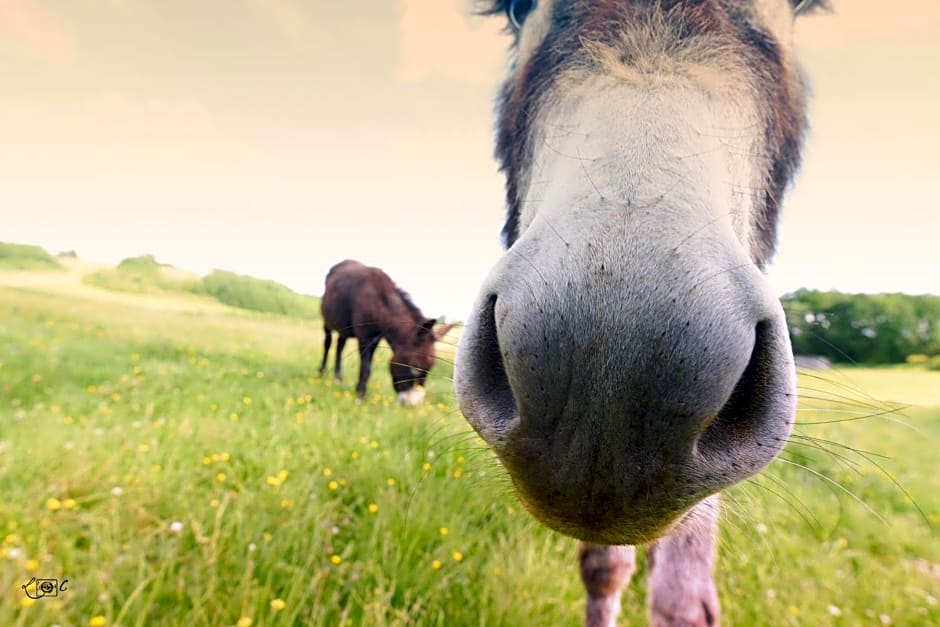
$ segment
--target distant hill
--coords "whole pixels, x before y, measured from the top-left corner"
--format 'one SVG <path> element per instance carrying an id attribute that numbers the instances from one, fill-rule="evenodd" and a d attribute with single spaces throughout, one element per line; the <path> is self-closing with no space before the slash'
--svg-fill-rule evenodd
<path id="1" fill-rule="evenodd" d="M 159 262 L 152 254 L 123 259 L 116 267 L 99 270 L 86 275 L 83 279 L 87 284 L 111 290 L 153 294 L 166 293 L 183 293 L 206 296 L 232 307 L 305 319 L 315 318 L 319 313 L 319 298 L 300 294 L 279 283 L 223 270 L 215 270 L 204 277 Z"/>
<path id="2" fill-rule="evenodd" d="M 0 242 L 0 268 L 4 269 L 27 270 L 62 270 L 64 266 L 54 257 L 40 246 Z"/>
<path id="3" fill-rule="evenodd" d="M 170 265 L 159 263 L 152 254 L 123 259 L 117 267 L 98 270 L 85 276 L 84 283 L 112 290 L 138 293 L 193 292 L 200 279 L 198 275 L 179 270 Z"/>

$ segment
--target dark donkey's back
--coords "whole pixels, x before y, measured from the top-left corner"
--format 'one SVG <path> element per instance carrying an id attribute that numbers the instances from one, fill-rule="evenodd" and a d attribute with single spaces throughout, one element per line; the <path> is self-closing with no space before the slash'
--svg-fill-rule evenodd
<path id="1" fill-rule="evenodd" d="M 320 370 L 321 374 L 325 371 L 334 330 L 338 335 L 336 354 L 335 377 L 341 379 L 341 356 L 346 340 L 354 336 L 358 341 L 360 357 L 360 372 L 357 387 L 357 397 L 364 398 L 374 352 L 382 337 L 391 345 L 393 353 L 390 368 L 394 387 L 398 394 L 399 402 L 415 405 L 424 399 L 424 385 L 427 375 L 435 361 L 434 344 L 451 326 L 434 331 L 435 318 L 426 318 L 403 291 L 399 289 L 385 272 L 378 268 L 366 266 L 354 260 L 345 260 L 333 266 L 328 272 L 321 307 L 325 330 L 324 352 Z"/>

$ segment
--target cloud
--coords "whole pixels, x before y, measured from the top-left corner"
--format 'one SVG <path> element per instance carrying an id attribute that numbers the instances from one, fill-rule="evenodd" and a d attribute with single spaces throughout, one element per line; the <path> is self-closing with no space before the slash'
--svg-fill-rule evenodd
<path id="1" fill-rule="evenodd" d="M 252 0 L 252 4 L 258 12 L 267 17 L 283 35 L 291 47 L 304 57 L 310 59 L 316 57 L 319 52 L 318 48 L 321 38 L 318 33 L 318 27 L 312 16 L 304 7 L 304 3 L 293 0 Z"/>
<path id="2" fill-rule="evenodd" d="M 940 35 L 940 0 L 905 0 L 901 2 L 887 2 L 883 0 L 835 0 L 833 12 L 805 17 L 799 20 L 796 32 L 801 49 L 830 49 L 854 43 L 876 44 L 880 41 L 898 41 L 902 38 L 908 40 L 920 37 L 928 37 L 935 41 Z"/>
<path id="3" fill-rule="evenodd" d="M 11 119 L 0 120 L 0 134 L 9 150 L 0 152 L 0 170 L 42 177 L 69 177 L 92 173 L 103 176 L 119 172 L 134 172 L 158 174 L 214 171 L 241 166 L 258 158 L 248 143 L 221 128 L 212 112 L 196 99 L 136 98 L 122 92 L 99 92 L 91 96 L 60 104 L 53 115 L 33 115 L 29 112 L 15 112 Z"/>
<path id="4" fill-rule="evenodd" d="M 0 37 L 9 38 L 24 45 L 51 63 L 66 64 L 73 61 L 75 56 L 75 46 L 66 21 L 47 5 L 43 5 L 27 0 L 0 0 Z"/>
<path id="5" fill-rule="evenodd" d="M 452 0 L 399 0 L 400 12 L 401 61 L 398 74 L 399 80 L 406 83 L 418 82 L 432 77 L 472 83 L 492 83 L 504 63 L 508 42 L 501 34 L 502 24 L 499 20 L 482 18 L 469 19 L 460 9 L 460 4 Z"/>

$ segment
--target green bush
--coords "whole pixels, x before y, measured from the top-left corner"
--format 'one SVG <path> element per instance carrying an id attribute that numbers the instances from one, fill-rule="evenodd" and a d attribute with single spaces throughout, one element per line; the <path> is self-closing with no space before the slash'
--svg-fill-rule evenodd
<path id="1" fill-rule="evenodd" d="M 88 284 L 112 290 L 139 293 L 193 292 L 199 280 L 181 273 L 172 266 L 158 262 L 153 255 L 149 255 L 127 258 L 121 261 L 116 268 L 96 271 L 85 276 L 82 280 Z"/>
<path id="2" fill-rule="evenodd" d="M 927 363 L 927 370 L 940 371 L 940 354 L 930 359 Z"/>
<path id="3" fill-rule="evenodd" d="M 928 355 L 921 353 L 915 353 L 907 356 L 906 363 L 913 365 L 919 365 L 927 363 L 930 359 Z"/>
<path id="4" fill-rule="evenodd" d="M 287 287 L 274 281 L 259 279 L 222 270 L 215 270 L 200 281 L 193 289 L 195 293 L 211 296 L 223 303 L 232 306 L 262 312 L 280 314 L 292 317 L 309 319 L 319 315 L 319 300 L 315 297 L 299 294 Z"/>
<path id="5" fill-rule="evenodd" d="M 30 270 L 60 270 L 64 268 L 59 261 L 42 248 L 38 246 L 0 242 L 0 268 Z"/>

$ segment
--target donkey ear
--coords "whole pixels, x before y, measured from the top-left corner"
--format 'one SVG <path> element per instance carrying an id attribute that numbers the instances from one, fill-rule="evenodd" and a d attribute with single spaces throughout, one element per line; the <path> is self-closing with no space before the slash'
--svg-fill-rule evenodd
<path id="1" fill-rule="evenodd" d="M 433 326 L 436 324 L 437 320 L 436 318 L 430 318 L 423 321 L 420 326 L 419 334 L 423 335 L 432 332 Z"/>
<path id="2" fill-rule="evenodd" d="M 456 326 L 456 322 L 445 324 L 434 329 L 433 333 L 435 341 L 439 341 L 444 338 L 451 329 Z"/>

